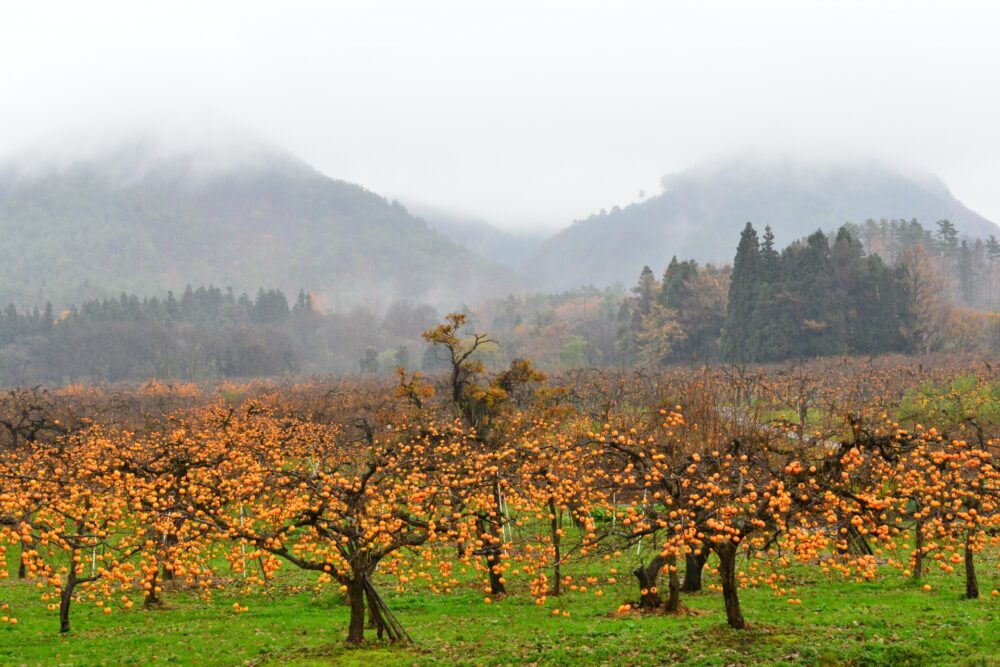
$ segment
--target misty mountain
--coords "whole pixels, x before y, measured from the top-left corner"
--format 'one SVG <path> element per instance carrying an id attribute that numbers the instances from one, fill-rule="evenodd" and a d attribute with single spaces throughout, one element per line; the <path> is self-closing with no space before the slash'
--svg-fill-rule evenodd
<path id="1" fill-rule="evenodd" d="M 163 152 L 150 140 L 137 140 L 105 152 L 59 164 L 43 160 L 14 160 L 0 167 L 0 299 L 36 305 L 48 300 L 62 306 L 124 291 L 148 295 L 181 290 L 187 284 L 212 284 L 254 294 L 259 287 L 280 287 L 292 298 L 300 287 L 314 294 L 320 307 L 349 306 L 361 302 L 384 306 L 392 299 L 420 300 L 446 308 L 486 295 L 507 292 L 514 282 L 508 272 L 443 237 L 401 206 L 354 184 L 329 178 L 282 149 L 261 144 L 187 149 L 181 152 Z"/>
<path id="2" fill-rule="evenodd" d="M 424 220 L 430 228 L 439 232 L 454 242 L 503 266 L 514 269 L 539 248 L 548 235 L 539 232 L 509 231 L 501 229 L 474 215 L 454 212 L 432 206 L 407 202 L 406 206 L 411 212 Z"/>
<path id="3" fill-rule="evenodd" d="M 544 243 L 523 267 L 538 287 L 551 290 L 589 284 L 604 286 L 618 282 L 632 284 L 645 264 L 660 272 L 674 255 L 704 262 L 724 263 L 732 261 L 741 228 L 750 220 L 760 230 L 770 224 L 780 246 L 820 229 L 832 230 L 845 223 L 884 218 L 916 218 L 928 226 L 941 219 L 950 219 L 963 235 L 984 238 L 1000 231 L 998 226 L 958 202 L 941 179 L 926 173 L 910 174 L 875 161 L 848 161 L 833 163 L 809 163 L 786 160 L 735 159 L 697 167 L 663 178 L 663 193 L 622 208 L 617 207 L 575 222 Z"/>

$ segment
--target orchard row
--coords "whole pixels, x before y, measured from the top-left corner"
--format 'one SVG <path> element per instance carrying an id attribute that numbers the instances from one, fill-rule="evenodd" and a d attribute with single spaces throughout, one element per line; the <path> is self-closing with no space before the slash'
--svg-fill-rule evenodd
<path id="1" fill-rule="evenodd" d="M 400 369 L 395 380 L 335 379 L 298 384 L 256 383 L 211 388 L 153 383 L 126 389 L 70 387 L 50 393 L 39 389 L 9 392 L 0 405 L 0 560 L 37 591 L 67 632 L 73 603 L 97 605 L 107 613 L 156 604 L 171 587 L 193 588 L 208 596 L 219 586 L 234 581 L 246 590 L 268 586 L 282 566 L 313 572 L 317 586 L 338 587 L 351 607 L 347 641 L 362 642 L 367 620 L 382 639 L 407 640 L 406 631 L 378 593 L 380 585 L 445 596 L 460 586 L 459 571 L 475 570 L 482 582 L 485 603 L 529 593 L 540 606 L 559 596 L 597 595 L 624 575 L 635 583 L 633 600 L 608 600 L 609 609 L 681 612 L 683 592 L 700 590 L 707 563 L 717 563 L 718 581 L 711 581 L 732 629 L 746 627 L 738 593 L 749 586 L 769 586 L 782 604 L 799 604 L 805 592 L 786 583 L 790 567 L 809 567 L 859 583 L 882 575 L 922 578 L 931 566 L 952 573 L 968 598 L 979 597 L 977 566 L 997 567 L 1000 421 L 1000 385 L 990 365 L 939 359 L 917 366 L 904 358 L 815 362 L 792 368 L 680 368 L 651 375 L 582 371 L 549 379 L 525 360 L 491 372 L 478 360 L 488 336 L 466 332 L 461 315 L 424 334 L 447 363 L 448 371 L 429 378 Z M 4 609 L 2 617 L 13 623 L 17 609 Z"/>

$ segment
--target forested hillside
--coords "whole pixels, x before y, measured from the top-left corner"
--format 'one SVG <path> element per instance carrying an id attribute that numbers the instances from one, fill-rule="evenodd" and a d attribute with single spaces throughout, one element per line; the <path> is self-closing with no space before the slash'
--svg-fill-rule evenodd
<path id="1" fill-rule="evenodd" d="M 531 256 L 549 235 L 542 232 L 514 231 L 503 229 L 473 215 L 450 212 L 433 206 L 407 203 L 407 210 L 425 221 L 429 227 L 469 250 L 513 271 L 518 269 L 526 257 Z"/>
<path id="2" fill-rule="evenodd" d="M 831 239 L 820 230 L 779 250 L 769 227 L 761 235 L 748 223 L 739 237 L 734 264 L 720 267 L 674 257 L 659 276 L 647 265 L 632 290 L 583 288 L 555 294 L 513 294 L 485 301 L 463 313 L 471 325 L 489 327 L 502 344 L 481 347 L 476 359 L 491 369 L 528 357 L 544 369 L 658 367 L 718 362 L 765 363 L 838 355 L 949 352 L 994 353 L 1000 349 L 1000 317 L 994 312 L 1000 292 L 1000 243 L 993 237 L 984 241 L 959 241 L 950 222 L 941 222 L 933 232 L 916 221 L 872 221 L 861 226 L 845 225 Z M 11 304 L 0 313 L 0 384 L 9 385 L 79 381 L 119 381 L 149 378 L 200 379 L 327 373 L 386 374 L 400 367 L 437 371 L 443 364 L 420 334 L 441 316 L 431 304 L 396 299 L 383 312 L 362 306 L 331 311 L 319 307 L 304 290 L 292 301 L 279 289 L 258 290 L 255 296 L 212 287 L 187 288 L 182 293 L 150 298 L 134 294 L 89 301 L 59 312 L 52 307 L 21 309 Z"/>
<path id="3" fill-rule="evenodd" d="M 136 141 L 90 158 L 59 165 L 43 161 L 10 162 L 0 170 L 0 301 L 40 307 L 47 301 L 67 306 L 95 297 L 115 297 L 122 291 L 150 296 L 188 284 L 224 286 L 253 293 L 262 285 L 281 288 L 290 293 L 305 287 L 327 308 L 375 302 L 384 306 L 396 298 L 418 299 L 454 308 L 464 301 L 507 292 L 515 285 L 508 273 L 433 231 L 400 206 L 356 185 L 328 178 L 285 151 L 260 144 L 166 153 L 148 141 Z"/>
<path id="4" fill-rule="evenodd" d="M 732 241 L 747 221 L 770 226 L 779 245 L 786 245 L 819 229 L 831 234 L 843 224 L 888 218 L 917 219 L 929 224 L 942 219 L 950 220 L 961 234 L 981 238 L 1000 232 L 996 225 L 961 204 L 941 180 L 929 174 L 911 175 L 874 161 L 851 161 L 828 163 L 735 159 L 698 167 L 663 178 L 663 192 L 622 208 L 616 207 L 576 222 L 550 239 L 525 263 L 525 271 L 541 289 L 557 290 L 592 284 L 600 287 L 619 282 L 627 284 L 634 280 L 635 267 L 655 266 L 674 255 L 703 262 L 722 263 L 732 261 Z"/>

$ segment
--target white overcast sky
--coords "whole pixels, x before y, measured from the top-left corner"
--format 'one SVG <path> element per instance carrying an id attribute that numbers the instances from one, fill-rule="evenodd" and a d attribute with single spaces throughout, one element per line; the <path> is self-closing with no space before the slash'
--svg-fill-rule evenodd
<path id="1" fill-rule="evenodd" d="M 855 154 L 920 165 L 940 174 L 967 205 L 1000 223 L 1000 2 L 808 2 L 427 2 L 64 2 L 0 0 L 0 155 L 57 137 L 79 140 L 113 139 L 117 128 L 187 119 L 213 119 L 204 127 L 239 126 L 285 146 L 331 176 L 357 182 L 383 194 L 464 211 L 510 227 L 558 227 L 601 208 L 632 201 L 640 188 L 655 192 L 661 175 L 731 152 L 754 150 L 812 156 Z"/>

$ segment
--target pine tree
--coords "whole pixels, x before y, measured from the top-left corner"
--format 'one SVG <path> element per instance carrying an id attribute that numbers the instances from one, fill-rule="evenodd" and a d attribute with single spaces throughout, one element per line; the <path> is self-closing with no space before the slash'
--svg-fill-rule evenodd
<path id="1" fill-rule="evenodd" d="M 679 358 L 703 357 L 711 351 L 711 345 L 706 345 L 705 336 L 709 335 L 716 340 L 722 323 L 716 318 L 706 317 L 705 306 L 711 306 L 718 296 L 713 288 L 718 284 L 712 277 L 705 276 L 694 260 L 680 261 L 674 256 L 664 273 L 658 298 L 658 305 L 671 313 L 670 320 L 678 325 L 685 335 L 683 337 L 671 336 L 672 357 Z M 723 292 L 719 305 L 723 302 L 725 297 Z"/>
<path id="2" fill-rule="evenodd" d="M 698 276 L 698 264 L 693 260 L 680 262 L 674 255 L 664 273 L 659 292 L 658 301 L 660 305 L 681 312 L 690 298 L 691 282 Z"/>
<path id="3" fill-rule="evenodd" d="M 743 230 L 734 260 L 725 321 L 721 341 L 721 350 L 724 360 L 739 363 L 755 360 L 755 351 L 750 349 L 748 344 L 754 323 L 754 313 L 758 304 L 760 276 L 760 247 L 757 233 L 749 221 Z"/>
<path id="4" fill-rule="evenodd" d="M 826 235 L 820 230 L 808 237 L 794 269 L 793 279 L 798 286 L 801 307 L 799 321 L 802 346 L 798 356 L 821 356 L 846 352 L 843 318 L 832 292 L 833 282 L 833 269 L 830 246 Z"/>
<path id="5" fill-rule="evenodd" d="M 313 311 L 313 301 L 312 296 L 300 288 L 295 305 L 293 306 L 292 311 L 295 315 L 301 315 L 309 313 Z"/>
<path id="6" fill-rule="evenodd" d="M 619 327 L 616 345 L 620 356 L 622 365 L 630 365 L 638 361 L 639 349 L 639 335 L 658 298 L 660 287 L 650 267 L 646 265 L 641 271 L 638 283 L 632 290 L 632 297 L 623 301 L 619 314 Z"/>
<path id="7" fill-rule="evenodd" d="M 778 278 L 779 266 L 779 255 L 775 248 L 774 243 L 775 238 L 771 227 L 767 224 L 763 237 L 763 242 L 761 250 L 762 279 L 766 282 L 770 283 L 775 282 Z"/>
<path id="8" fill-rule="evenodd" d="M 987 254 L 990 261 L 995 261 L 1000 258 L 1000 243 L 995 235 L 991 234 L 986 241 Z"/>
<path id="9" fill-rule="evenodd" d="M 936 224 L 938 229 L 936 234 L 943 256 L 954 256 L 958 248 L 958 232 L 953 223 L 948 220 L 939 220 Z"/>
<path id="10" fill-rule="evenodd" d="M 636 311 L 642 316 L 649 315 L 660 288 L 651 269 L 648 265 L 643 267 L 637 286 L 632 289 L 636 305 Z"/>

